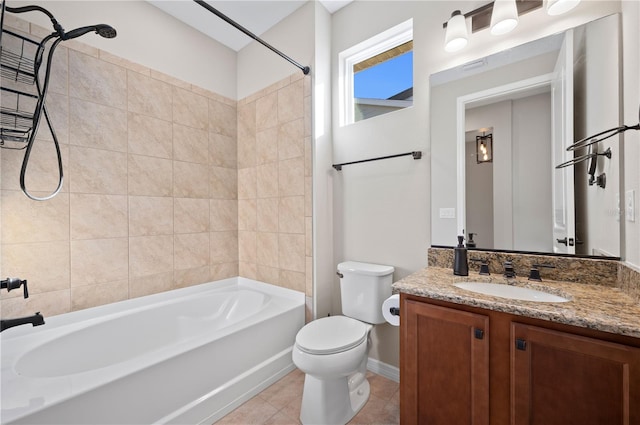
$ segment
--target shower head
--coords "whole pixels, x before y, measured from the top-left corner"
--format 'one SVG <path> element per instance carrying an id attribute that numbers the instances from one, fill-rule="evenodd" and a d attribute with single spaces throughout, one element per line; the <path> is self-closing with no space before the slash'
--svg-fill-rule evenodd
<path id="1" fill-rule="evenodd" d="M 83 27 L 72 30 L 68 32 L 63 35 L 63 40 L 68 40 L 79 37 L 89 32 L 93 31 L 99 35 L 105 38 L 113 38 L 117 36 L 116 30 L 112 27 L 108 25 L 104 24 L 99 24 L 91 26 Z"/>
<path id="2" fill-rule="evenodd" d="M 112 27 L 108 25 L 104 24 L 98 24 L 100 25 L 96 25 L 96 33 L 105 38 L 115 38 L 117 34 L 116 30 Z"/>

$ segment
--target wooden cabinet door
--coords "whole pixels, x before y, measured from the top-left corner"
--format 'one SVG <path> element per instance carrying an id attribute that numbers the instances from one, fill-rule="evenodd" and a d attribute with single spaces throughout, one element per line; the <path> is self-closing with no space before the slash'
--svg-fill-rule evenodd
<path id="1" fill-rule="evenodd" d="M 405 299 L 401 311 L 401 424 L 406 425 L 447 425 L 458 424 L 487 425 L 489 421 L 489 320 L 487 316 L 466 312 Z"/>
<path id="2" fill-rule="evenodd" d="M 511 421 L 513 425 L 590 425 L 618 425 L 640 424 L 639 409 L 640 400 L 639 385 L 640 349 L 599 340 L 512 322 L 511 331 L 512 338 L 511 359 Z"/>

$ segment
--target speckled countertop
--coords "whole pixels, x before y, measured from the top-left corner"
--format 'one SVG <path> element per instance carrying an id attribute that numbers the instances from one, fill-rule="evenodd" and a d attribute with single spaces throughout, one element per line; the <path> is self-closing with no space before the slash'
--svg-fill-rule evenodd
<path id="1" fill-rule="evenodd" d="M 533 302 L 516 300 L 485 295 L 458 288 L 453 283 L 468 281 L 507 283 L 507 279 L 501 275 L 482 276 L 470 270 L 468 277 L 454 276 L 450 268 L 428 267 L 412 274 L 394 283 L 393 287 L 394 291 L 475 307 L 555 322 L 612 333 L 640 338 L 640 303 L 618 288 L 607 286 L 546 280 L 542 282 L 532 282 L 522 277 L 508 280 L 510 284 L 536 289 L 569 298 L 569 302 L 559 303 Z"/>

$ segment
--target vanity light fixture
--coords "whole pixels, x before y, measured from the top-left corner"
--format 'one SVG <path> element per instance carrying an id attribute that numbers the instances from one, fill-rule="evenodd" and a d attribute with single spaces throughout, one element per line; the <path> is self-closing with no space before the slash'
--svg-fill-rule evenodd
<path id="1" fill-rule="evenodd" d="M 536 9 L 540 8 L 543 4 L 543 0 L 496 0 L 464 14 L 457 10 L 453 12 L 450 19 L 442 25 L 445 30 L 445 51 L 450 52 L 454 52 L 464 48 L 467 44 L 469 39 L 466 19 L 469 18 L 471 22 L 471 32 L 474 33 L 489 27 L 491 28 L 491 33 L 495 35 L 505 34 L 513 30 L 518 24 L 519 16 Z M 576 2 L 580 0 L 555 0 L 556 1 L 571 1 Z"/>
<path id="2" fill-rule="evenodd" d="M 450 20 L 443 26 L 446 28 L 445 41 L 445 51 L 450 52 L 454 52 L 460 50 L 466 46 L 468 42 L 468 32 L 465 17 L 461 14 L 460 10 L 455 10 L 452 14 Z"/>
<path id="3" fill-rule="evenodd" d="M 493 11 L 491 15 L 491 19 L 490 30 L 492 35 L 500 35 L 505 34 L 513 30 L 518 24 L 519 18 L 516 4 L 516 0 L 495 0 L 493 7 Z"/>
<path id="4" fill-rule="evenodd" d="M 476 154 L 477 164 L 486 163 L 492 162 L 492 134 L 485 135 L 483 131 L 483 136 L 476 136 Z"/>
<path id="5" fill-rule="evenodd" d="M 546 8 L 547 14 L 554 16 L 563 14 L 569 11 L 574 8 L 579 4 L 581 0 L 547 0 L 546 4 Z"/>

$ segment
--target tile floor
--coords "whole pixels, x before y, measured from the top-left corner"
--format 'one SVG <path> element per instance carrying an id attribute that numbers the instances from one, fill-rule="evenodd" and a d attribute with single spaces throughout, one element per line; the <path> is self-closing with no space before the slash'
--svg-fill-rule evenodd
<path id="1" fill-rule="evenodd" d="M 289 425 L 300 424 L 299 418 L 304 379 L 304 374 L 296 369 L 233 411 L 216 423 L 216 425 Z M 370 383 L 371 394 L 367 403 L 359 413 L 350 421 L 348 425 L 399 425 L 399 384 L 381 376 L 368 372 L 367 377 Z"/>

